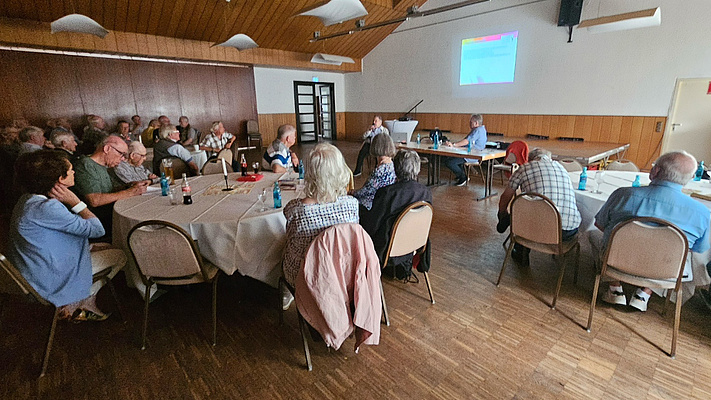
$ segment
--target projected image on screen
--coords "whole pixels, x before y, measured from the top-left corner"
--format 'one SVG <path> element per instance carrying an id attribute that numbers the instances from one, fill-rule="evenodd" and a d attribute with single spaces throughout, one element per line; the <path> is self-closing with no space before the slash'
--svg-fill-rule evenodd
<path id="1" fill-rule="evenodd" d="M 466 85 L 500 83 L 510 83 L 514 81 L 518 31 L 462 40 L 460 72 L 460 86 Z"/>

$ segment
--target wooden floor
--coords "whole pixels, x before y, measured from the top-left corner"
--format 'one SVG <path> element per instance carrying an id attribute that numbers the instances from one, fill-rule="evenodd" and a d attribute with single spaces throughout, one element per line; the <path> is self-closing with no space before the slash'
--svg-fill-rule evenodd
<path id="1" fill-rule="evenodd" d="M 662 318 L 660 298 L 653 298 L 648 312 L 640 313 L 599 304 L 591 333 L 584 331 L 593 277 L 589 258 L 583 258 L 579 285 L 572 284 L 572 270 L 566 276 L 556 311 L 546 305 L 551 300 L 557 274 L 552 258 L 533 253 L 530 268 L 509 267 L 499 289 L 494 285 L 504 254 L 501 243 L 505 237 L 495 232 L 497 198 L 479 202 L 473 200 L 484 188 L 475 178 L 468 187 L 445 186 L 433 189 L 435 214 L 432 231 L 433 257 L 431 276 L 436 305 L 430 305 L 425 284 L 406 284 L 385 279 L 384 287 L 393 325 L 382 328 L 380 345 L 362 348 L 360 354 L 352 353 L 353 339 L 347 340 L 339 351 L 329 351 L 322 345 L 311 342 L 314 371 L 305 370 L 295 308 L 286 312 L 285 325 L 278 327 L 277 290 L 246 278 L 228 277 L 220 282 L 218 299 L 218 346 L 210 346 L 210 286 L 173 290 L 156 301 L 150 308 L 149 345 L 145 352 L 138 349 L 143 300 L 125 285 L 121 274 L 116 281 L 128 322 L 123 325 L 116 313 L 106 322 L 95 324 L 59 324 L 46 378 L 36 380 L 51 316 L 47 310 L 21 305 L 6 306 L 0 322 L 0 399 L 37 398 L 148 399 L 161 398 L 253 398 L 257 399 L 392 398 L 410 399 L 491 398 L 592 398 L 596 399 L 711 398 L 711 314 L 699 298 L 692 298 L 683 308 L 677 358 L 673 360 L 666 355 L 670 345 L 672 313 Z M 338 142 L 351 165 L 360 144 Z M 116 311 L 108 291 L 98 298 L 103 309 Z"/>

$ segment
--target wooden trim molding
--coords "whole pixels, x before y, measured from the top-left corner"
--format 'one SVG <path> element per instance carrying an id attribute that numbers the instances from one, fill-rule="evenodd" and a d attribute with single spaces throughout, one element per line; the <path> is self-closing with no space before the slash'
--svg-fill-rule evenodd
<path id="1" fill-rule="evenodd" d="M 632 161 L 641 168 L 648 169 L 659 154 L 661 142 L 667 117 L 657 116 L 601 116 L 579 115 L 530 115 L 508 114 L 483 114 L 484 124 L 489 132 L 502 133 L 506 136 L 521 137 L 529 133 L 546 135 L 553 139 L 563 136 L 579 137 L 587 141 L 621 143 L 631 143 L 626 158 Z M 430 129 L 435 127 L 461 133 L 469 131 L 468 122 L 471 114 L 433 113 L 418 113 L 415 119 L 419 120 L 418 129 Z M 357 141 L 361 140 L 363 132 L 371 125 L 373 116 L 379 113 L 385 120 L 399 118 L 403 113 L 361 112 L 347 112 L 345 118 L 346 140 Z"/>
<path id="2" fill-rule="evenodd" d="M 227 47 L 211 47 L 211 42 L 179 39 L 168 37 L 116 31 L 112 31 L 103 39 L 91 35 L 63 32 L 55 34 L 50 33 L 50 24 L 25 20 L 0 18 L 0 41 L 3 45 L 44 49 L 153 57 L 180 60 L 187 60 L 282 67 L 330 71 L 335 72 L 361 72 L 361 59 L 355 59 L 355 64 L 345 63 L 339 66 L 332 65 L 316 64 L 310 62 L 312 54 L 260 48 L 243 51 Z"/>

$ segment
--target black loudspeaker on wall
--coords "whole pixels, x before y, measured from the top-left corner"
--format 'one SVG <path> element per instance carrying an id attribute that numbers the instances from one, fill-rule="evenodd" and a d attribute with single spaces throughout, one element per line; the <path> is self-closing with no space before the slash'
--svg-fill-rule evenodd
<path id="1" fill-rule="evenodd" d="M 583 3 L 583 0 L 561 0 L 561 4 L 558 19 L 558 26 L 571 26 L 579 24 L 580 20 Z"/>

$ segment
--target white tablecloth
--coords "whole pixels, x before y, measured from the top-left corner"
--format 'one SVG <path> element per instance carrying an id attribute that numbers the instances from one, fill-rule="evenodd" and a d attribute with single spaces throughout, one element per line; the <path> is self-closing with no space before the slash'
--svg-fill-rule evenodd
<path id="1" fill-rule="evenodd" d="M 604 171 L 603 182 L 600 186 L 601 193 L 594 193 L 598 188 L 598 183 L 594 180 L 598 171 L 588 171 L 588 178 L 586 191 L 575 190 L 577 206 L 581 214 L 582 220 L 579 230 L 580 234 L 580 241 L 583 251 L 591 252 L 589 241 L 590 232 L 598 229 L 594 225 L 594 218 L 612 192 L 619 187 L 631 186 L 636 175 L 640 175 L 640 181 L 642 185 L 648 185 L 650 181 L 648 173 L 619 171 Z M 693 281 L 688 283 L 684 284 L 684 301 L 693 295 L 695 287 L 709 285 L 711 281 L 705 266 L 711 259 L 711 250 L 702 254 L 692 253 Z M 698 182 L 693 181 L 686 185 L 684 189 L 707 193 L 711 193 L 711 184 L 706 179 Z M 574 186 L 577 190 L 580 172 L 571 172 L 570 176 Z M 711 210 L 711 202 L 703 200 L 696 199 L 707 207 Z"/>
<path id="2" fill-rule="evenodd" d="M 244 275 L 249 276 L 276 287 L 281 273 L 281 263 L 285 241 L 285 219 L 282 208 L 273 209 L 272 190 L 275 181 L 286 175 L 263 172 L 265 178 L 256 183 L 249 194 L 215 192 L 214 185 L 224 186 L 224 178 L 220 174 L 195 177 L 190 180 L 193 201 L 193 205 L 171 205 L 168 197 L 161 196 L 160 191 L 118 201 L 115 205 L 113 219 L 113 243 L 127 250 L 126 238 L 130 229 L 140 222 L 151 219 L 164 220 L 181 226 L 196 240 L 202 256 L 230 275 L 237 271 Z M 145 288 L 134 266 L 127 266 L 126 271 L 128 284 L 135 287 L 145 294 Z M 268 188 L 267 212 L 261 213 L 258 198 L 262 188 Z M 302 193 L 284 190 L 282 194 L 283 206 Z M 229 175 L 229 185 L 237 185 L 238 172 Z M 213 194 L 205 193 L 210 187 Z M 176 185 L 181 184 L 178 178 Z"/>

